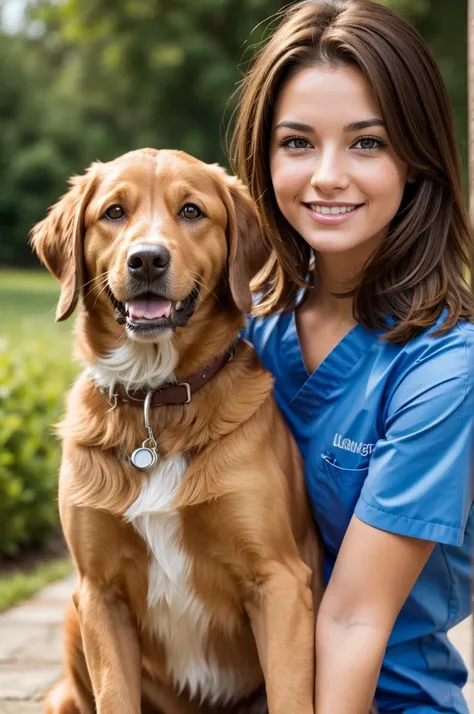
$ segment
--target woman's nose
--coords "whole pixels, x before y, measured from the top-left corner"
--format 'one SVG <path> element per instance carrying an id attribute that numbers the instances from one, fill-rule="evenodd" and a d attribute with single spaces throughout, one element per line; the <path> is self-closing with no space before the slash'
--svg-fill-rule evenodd
<path id="1" fill-rule="evenodd" d="M 310 182 L 313 188 L 318 189 L 323 193 L 330 193 L 337 190 L 343 190 L 347 188 L 350 182 L 346 164 L 345 158 L 333 149 L 328 149 L 320 151 L 315 159 L 315 164 L 312 176 Z"/>

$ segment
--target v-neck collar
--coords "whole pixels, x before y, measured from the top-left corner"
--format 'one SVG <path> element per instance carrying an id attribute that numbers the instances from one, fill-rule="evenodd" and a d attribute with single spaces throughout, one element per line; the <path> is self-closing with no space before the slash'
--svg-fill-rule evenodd
<path id="1" fill-rule="evenodd" d="M 304 362 L 296 324 L 296 318 L 294 310 L 287 318 L 287 324 L 282 335 L 282 351 L 288 362 L 290 379 L 295 390 L 291 403 L 299 407 L 304 406 L 313 412 L 321 402 L 325 400 L 344 383 L 360 360 L 377 339 L 380 331 L 369 332 L 360 324 L 356 324 L 334 347 L 316 369 L 310 374 L 307 369 Z"/>

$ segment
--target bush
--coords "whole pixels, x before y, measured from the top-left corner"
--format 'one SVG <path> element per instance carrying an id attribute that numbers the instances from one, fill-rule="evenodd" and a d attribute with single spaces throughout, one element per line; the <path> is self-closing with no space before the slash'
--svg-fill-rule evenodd
<path id="1" fill-rule="evenodd" d="M 74 376 L 73 366 L 62 344 L 59 350 L 45 340 L 37 339 L 14 347 L 6 340 L 0 341 L 0 554 L 14 554 L 23 545 L 41 545 L 58 523 L 57 502 L 57 477 L 60 455 L 60 444 L 54 434 L 54 426 L 63 411 L 64 395 Z"/>

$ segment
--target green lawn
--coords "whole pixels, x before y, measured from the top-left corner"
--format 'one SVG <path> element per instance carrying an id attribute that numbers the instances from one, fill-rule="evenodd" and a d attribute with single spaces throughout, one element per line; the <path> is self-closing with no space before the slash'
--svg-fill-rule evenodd
<path id="1" fill-rule="evenodd" d="M 47 341 L 50 349 L 58 349 L 62 355 L 69 349 L 71 328 L 73 323 L 73 318 L 63 323 L 55 323 L 55 307 L 59 294 L 59 284 L 45 270 L 31 271 L 2 268 L 0 272 L 0 336 L 7 339 L 12 345 Z"/>

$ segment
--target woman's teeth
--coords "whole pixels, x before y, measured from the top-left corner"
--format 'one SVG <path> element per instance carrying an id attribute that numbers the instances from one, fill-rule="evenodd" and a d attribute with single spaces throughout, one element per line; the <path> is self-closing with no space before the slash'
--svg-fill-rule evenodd
<path id="1" fill-rule="evenodd" d="M 327 215 L 331 214 L 332 215 L 344 214 L 344 213 L 353 211 L 358 207 L 353 205 L 341 206 L 335 206 L 333 207 L 310 204 L 310 208 L 317 213 L 319 213 Z"/>

